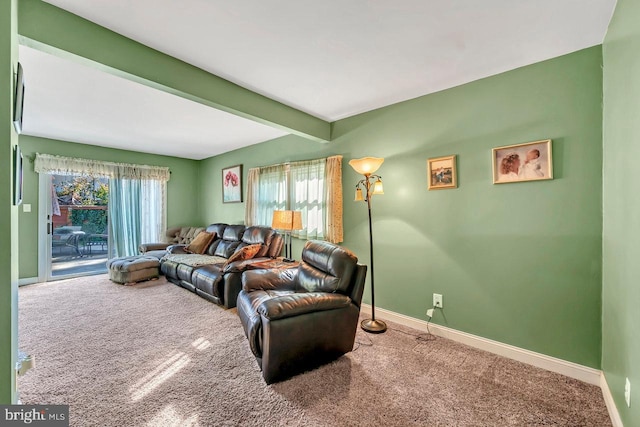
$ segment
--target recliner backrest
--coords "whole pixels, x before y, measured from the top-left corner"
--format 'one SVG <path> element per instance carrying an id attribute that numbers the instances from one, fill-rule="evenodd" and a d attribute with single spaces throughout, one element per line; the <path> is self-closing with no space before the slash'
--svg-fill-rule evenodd
<path id="1" fill-rule="evenodd" d="M 221 239 L 224 233 L 224 232 L 228 225 L 223 223 L 216 223 L 214 224 L 210 224 L 206 229 L 207 232 L 215 232 L 217 237 L 215 238 L 217 239 Z"/>
<path id="2" fill-rule="evenodd" d="M 245 225 L 227 225 L 221 235 L 222 239 L 216 241 L 211 244 L 210 249 L 207 253 L 217 256 L 228 258 L 233 254 L 241 243 L 241 239 L 245 229 Z"/>
<path id="3" fill-rule="evenodd" d="M 254 257 L 263 257 L 267 255 L 273 239 L 276 234 L 275 230 L 269 227 L 253 226 L 245 228 L 242 238 L 242 242 L 236 250 L 238 250 L 245 246 L 259 244 L 261 245 L 261 249 Z"/>
<path id="4" fill-rule="evenodd" d="M 367 266 L 362 264 L 357 264 L 356 269 L 352 277 L 352 282 L 350 285 L 350 297 L 353 303 L 358 307 L 360 307 L 364 290 L 366 274 L 367 272 Z"/>
<path id="5" fill-rule="evenodd" d="M 282 252 L 284 245 L 284 239 L 281 234 L 276 232 L 272 239 L 266 256 L 270 258 L 275 258 L 280 256 Z"/>
<path id="6" fill-rule="evenodd" d="M 345 248 L 330 243 L 318 241 L 308 241 L 305 246 L 302 253 L 302 261 L 299 267 L 297 277 L 297 287 L 305 290 L 309 292 L 336 292 L 349 295 L 351 290 L 353 275 L 356 269 L 357 262 L 357 258 L 352 252 Z"/>
<path id="7" fill-rule="evenodd" d="M 245 225 L 228 225 L 225 229 L 222 235 L 222 240 L 233 241 L 241 241 L 243 234 L 245 230 Z"/>
<path id="8" fill-rule="evenodd" d="M 173 244 L 183 244 L 187 245 L 191 243 L 196 236 L 205 229 L 202 227 L 178 227 L 167 230 L 168 243 Z M 172 237 L 168 234 L 173 233 Z"/>
<path id="9" fill-rule="evenodd" d="M 228 225 L 224 223 L 216 223 L 214 224 L 210 224 L 206 229 L 207 232 L 215 232 L 216 236 L 211 243 L 206 252 L 207 255 L 214 255 L 220 242 L 222 239 L 224 232 Z"/>

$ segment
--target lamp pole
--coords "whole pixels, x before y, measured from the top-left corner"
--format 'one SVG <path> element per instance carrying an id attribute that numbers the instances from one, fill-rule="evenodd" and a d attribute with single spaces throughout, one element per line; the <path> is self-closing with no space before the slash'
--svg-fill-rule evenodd
<path id="1" fill-rule="evenodd" d="M 372 318 L 363 320 L 361 323 L 361 328 L 366 331 L 372 333 L 381 333 L 386 331 L 387 327 L 385 323 L 375 318 L 375 302 L 374 279 L 374 255 L 372 231 L 372 224 L 371 201 L 372 194 L 371 187 L 371 179 L 381 180 L 378 175 L 365 174 L 365 178 L 358 183 L 357 187 L 361 184 L 365 187 L 368 212 L 369 238 L 370 248 L 371 282 L 371 308 Z"/>

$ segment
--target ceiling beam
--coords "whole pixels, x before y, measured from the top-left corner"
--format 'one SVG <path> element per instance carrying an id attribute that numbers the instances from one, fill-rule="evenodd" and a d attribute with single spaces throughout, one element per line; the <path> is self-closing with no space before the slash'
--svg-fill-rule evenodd
<path id="1" fill-rule="evenodd" d="M 18 29 L 21 44 L 61 57 L 83 63 L 115 75 L 227 112 L 319 142 L 329 141 L 331 136 L 331 126 L 328 122 L 264 96 L 116 33 L 78 16 L 40 0 L 21 0 L 18 9 L 19 18 Z"/>

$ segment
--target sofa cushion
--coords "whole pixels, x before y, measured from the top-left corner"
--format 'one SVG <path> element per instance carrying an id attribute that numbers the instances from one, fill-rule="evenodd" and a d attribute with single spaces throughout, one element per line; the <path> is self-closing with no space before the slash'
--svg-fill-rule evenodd
<path id="1" fill-rule="evenodd" d="M 215 232 L 219 238 L 220 237 L 224 235 L 224 231 L 228 225 L 229 224 L 221 223 L 215 223 L 208 226 L 207 226 L 205 231 L 210 232 Z"/>
<path id="2" fill-rule="evenodd" d="M 177 279 L 177 267 L 180 263 L 173 261 L 164 259 L 162 260 L 161 261 L 161 270 L 162 274 L 163 274 L 169 278 L 173 279 Z"/>
<path id="3" fill-rule="evenodd" d="M 267 256 L 268 250 L 273 238 L 276 234 L 275 230 L 269 227 L 253 226 L 246 228 L 242 236 L 242 240 L 243 244 L 250 245 L 258 244 L 262 245 L 261 250 L 254 256 L 258 257 L 262 257 Z"/>
<path id="4" fill-rule="evenodd" d="M 221 240 L 218 245 L 213 255 L 217 256 L 227 258 L 231 257 L 241 242 L 235 241 Z"/>
<path id="5" fill-rule="evenodd" d="M 206 254 L 209 255 L 213 256 L 215 253 L 219 244 L 219 243 L 223 240 L 218 237 L 220 236 L 216 236 L 216 238 L 214 238 L 209 246 L 206 251 Z"/>
<path id="6" fill-rule="evenodd" d="M 216 234 L 204 231 L 198 234 L 186 248 L 185 248 L 187 252 L 195 254 L 204 254 L 207 249 L 212 241 L 216 236 Z"/>
<path id="7" fill-rule="evenodd" d="M 225 229 L 221 239 L 228 241 L 241 241 L 243 234 L 245 230 L 245 225 L 228 225 Z"/>
<path id="8" fill-rule="evenodd" d="M 181 227 L 180 231 L 176 237 L 176 243 L 181 244 L 187 244 L 191 243 L 194 238 L 202 231 L 205 229 L 201 227 Z"/>
<path id="9" fill-rule="evenodd" d="M 223 264 L 226 260 L 225 258 L 213 256 L 206 255 L 192 254 L 167 254 L 162 258 L 162 262 L 165 263 L 172 262 L 178 264 L 183 264 L 188 265 L 194 267 L 198 267 L 206 265 L 215 264 Z"/>
<path id="10" fill-rule="evenodd" d="M 258 252 L 262 250 L 262 245 L 258 244 L 248 245 L 236 250 L 226 262 L 225 261 L 224 268 L 231 263 L 237 261 L 242 261 L 254 258 Z"/>
<path id="11" fill-rule="evenodd" d="M 184 264 L 178 264 L 177 269 L 177 278 L 183 280 L 187 282 L 191 282 L 191 278 L 194 268 L 194 267 Z"/>
<path id="12" fill-rule="evenodd" d="M 205 293 L 220 299 L 224 296 L 218 292 L 217 286 L 222 279 L 223 275 L 219 265 L 209 265 L 195 269 L 192 274 L 192 282 L 195 288 Z"/>

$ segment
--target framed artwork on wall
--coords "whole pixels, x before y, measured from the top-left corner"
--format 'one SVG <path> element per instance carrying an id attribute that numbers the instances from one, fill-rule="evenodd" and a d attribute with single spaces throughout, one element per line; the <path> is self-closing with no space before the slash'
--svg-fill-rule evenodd
<path id="1" fill-rule="evenodd" d="M 494 184 L 553 179 L 552 156 L 552 143 L 550 139 L 494 148 L 492 151 L 493 179 Z"/>
<path id="2" fill-rule="evenodd" d="M 428 159 L 427 162 L 428 190 L 448 189 L 457 188 L 457 180 L 456 155 Z"/>
<path id="3" fill-rule="evenodd" d="M 223 203 L 239 203 L 243 201 L 242 196 L 242 165 L 236 165 L 222 169 L 222 193 Z"/>

